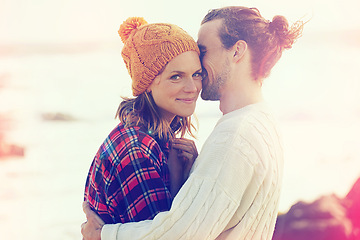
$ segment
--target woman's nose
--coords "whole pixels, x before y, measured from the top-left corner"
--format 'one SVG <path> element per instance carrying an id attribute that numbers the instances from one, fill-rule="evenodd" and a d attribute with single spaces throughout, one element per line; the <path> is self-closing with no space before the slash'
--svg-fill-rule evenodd
<path id="1" fill-rule="evenodd" d="M 186 82 L 184 89 L 187 92 L 194 92 L 198 91 L 197 86 L 194 79 L 191 77 L 192 78 L 188 78 L 188 80 Z"/>

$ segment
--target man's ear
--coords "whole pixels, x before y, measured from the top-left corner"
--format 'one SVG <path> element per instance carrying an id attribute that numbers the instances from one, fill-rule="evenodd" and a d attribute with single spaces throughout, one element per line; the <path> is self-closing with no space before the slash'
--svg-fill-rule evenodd
<path id="1" fill-rule="evenodd" d="M 240 40 L 236 42 L 232 48 L 233 54 L 233 61 L 236 62 L 240 61 L 244 55 L 247 49 L 247 43 L 245 41 L 241 40 Z"/>

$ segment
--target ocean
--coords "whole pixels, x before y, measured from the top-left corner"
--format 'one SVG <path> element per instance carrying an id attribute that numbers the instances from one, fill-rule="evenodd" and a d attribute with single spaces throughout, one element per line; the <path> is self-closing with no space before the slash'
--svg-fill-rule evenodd
<path id="1" fill-rule="evenodd" d="M 85 181 L 90 164 L 98 148 L 107 135 L 117 123 L 114 116 L 122 96 L 130 96 L 130 80 L 120 55 L 121 47 L 115 43 L 83 44 L 25 46 L 9 48 L 0 55 L 0 117 L 5 116 L 10 119 L 5 135 L 6 141 L 25 147 L 25 156 L 0 159 L 0 239 L 81 239 L 80 226 L 85 219 L 81 206 Z M 264 84 L 265 97 L 278 119 L 283 134 L 285 154 L 285 164 L 283 184 L 280 206 L 280 212 L 286 212 L 292 204 L 298 201 L 312 201 L 322 195 L 333 194 L 343 197 L 360 175 L 360 78 L 358 73 L 359 67 L 360 45 L 352 45 L 336 48 L 338 42 L 317 43 L 306 37 L 285 54 Z M 199 152 L 203 143 L 221 115 L 217 102 L 207 102 L 199 100 L 196 112 L 199 123 L 199 130 L 196 142 Z M 55 115 L 61 120 L 51 120 Z"/>

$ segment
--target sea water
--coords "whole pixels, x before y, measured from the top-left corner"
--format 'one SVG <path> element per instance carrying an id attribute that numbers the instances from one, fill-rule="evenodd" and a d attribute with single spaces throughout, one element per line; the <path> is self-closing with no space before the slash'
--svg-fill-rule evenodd
<path id="1" fill-rule="evenodd" d="M 109 43 L 91 46 L 80 51 L 59 49 L 55 48 L 51 51 L 40 49 L 36 52 L 18 52 L 0 56 L 0 77 L 4 86 L 0 89 L 0 113 L 14 120 L 6 133 L 6 140 L 25 147 L 25 156 L 0 160 L 0 239 L 80 239 L 80 225 L 85 219 L 81 206 L 83 199 L 84 184 L 90 164 L 100 144 L 117 123 L 114 116 L 122 96 L 131 96 L 130 86 L 131 82 L 120 54 L 120 48 Z M 285 165 L 280 207 L 281 212 L 287 211 L 291 205 L 300 200 L 312 201 L 322 195 L 333 194 L 343 197 L 360 174 L 360 128 L 359 61 L 360 47 L 351 46 L 329 52 L 330 46 L 311 45 L 306 42 L 285 54 L 264 84 L 265 97 L 277 118 L 283 133 L 285 156 Z M 221 115 L 217 102 L 207 102 L 199 100 L 196 112 L 199 123 L 199 130 L 196 143 L 199 150 Z M 44 114 L 57 114 L 57 112 L 69 117 L 69 121 L 51 121 L 43 119 Z"/>

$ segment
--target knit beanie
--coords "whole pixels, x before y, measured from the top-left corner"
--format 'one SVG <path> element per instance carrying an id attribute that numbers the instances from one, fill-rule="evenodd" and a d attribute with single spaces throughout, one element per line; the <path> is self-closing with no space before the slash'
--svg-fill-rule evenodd
<path id="1" fill-rule="evenodd" d="M 182 53 L 189 51 L 196 51 L 199 55 L 199 50 L 197 44 L 189 34 L 179 27 L 172 24 L 162 23 L 148 24 L 142 17 L 131 17 L 122 23 L 118 32 L 124 45 L 122 51 L 122 56 L 132 80 L 132 87 L 133 95 L 137 96 L 144 92 L 151 84 L 155 78 L 171 60 Z"/>

